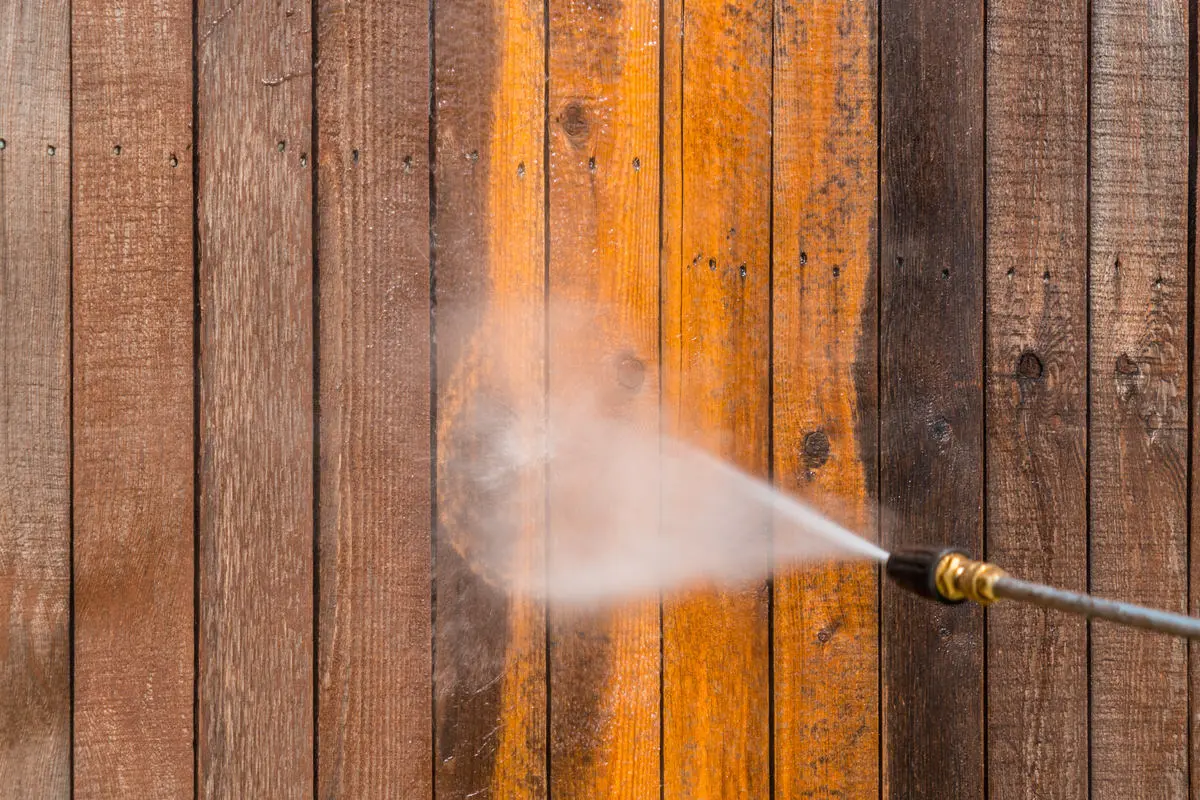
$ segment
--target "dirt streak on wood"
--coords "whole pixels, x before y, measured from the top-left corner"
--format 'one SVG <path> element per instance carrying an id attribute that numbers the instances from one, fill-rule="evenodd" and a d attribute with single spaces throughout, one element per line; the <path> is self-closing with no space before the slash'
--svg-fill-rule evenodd
<path id="1" fill-rule="evenodd" d="M 1098 0 L 1092 4 L 1091 223 L 1090 253 L 1091 353 L 1090 363 L 1091 590 L 1097 594 L 1182 612 L 1187 606 L 1188 293 L 1187 194 L 1188 122 L 1188 4 L 1180 0 L 1150 4 L 1121 0 Z M 1140 633 L 1098 622 L 1091 626 L 1091 796 L 1098 799 L 1184 797 L 1188 790 L 1188 711 L 1187 650 L 1182 641 Z"/>
<path id="2" fill-rule="evenodd" d="M 0 688 L 0 794 L 16 797 L 62 797 L 69 794 L 70 706 L 69 663 L 70 521 L 69 320 L 70 285 L 69 4 L 64 0 L 35 3 L 9 2 L 0 5 L 0 190 Z"/>
<path id="3" fill-rule="evenodd" d="M 664 114 L 664 243 L 662 269 L 663 422 L 665 432 L 706 449 L 757 476 L 768 474 L 770 317 L 771 2 L 686 7 L 672 0 L 666 8 Z M 664 781 L 666 798 L 734 798 L 767 796 L 769 781 L 769 727 L 768 596 L 765 581 L 726 591 L 702 591 L 667 599 L 664 608 Z M 768 537 L 770 521 L 764 514 L 761 536 Z"/>
<path id="4" fill-rule="evenodd" d="M 659 144 L 659 6 L 655 0 L 629 0 L 624 3 L 567 3 L 551 5 L 550 30 L 550 295 L 550 427 L 583 404 L 595 403 L 599 413 L 655 437 L 659 418 L 658 361 L 659 266 L 658 262 Z M 565 798 L 659 798 L 660 719 L 660 621 L 657 601 L 632 603 L 602 616 L 552 610 L 551 688 L 553 697 L 551 728 L 552 795 Z M 570 524 L 570 496 L 556 492 L 556 467 L 572 469 L 558 457 L 549 472 L 551 571 L 557 524 Z"/>
<path id="5" fill-rule="evenodd" d="M 984 71 L 983 4 L 906 0 L 882 5 L 881 113 L 880 480 L 884 548 L 922 543 L 963 547 L 974 555 L 982 553 L 984 196 Z M 882 601 L 883 769 L 885 798 L 941 797 L 950 786 L 959 798 L 980 798 L 984 795 L 983 692 L 983 615 L 978 607 L 933 605 L 886 585 Z"/>
<path id="6" fill-rule="evenodd" d="M 988 5 L 988 179 L 987 354 L 988 557 L 1018 576 L 1077 591 L 1087 588 L 1086 428 L 1087 312 L 1087 15 L 1084 1 L 1053 6 L 1033 0 L 999 0 Z M 988 618 L 988 777 L 991 796 L 1009 798 L 1086 798 L 1088 757 L 1087 632 L 1083 619 L 1016 606 L 996 609 Z"/>
<path id="7" fill-rule="evenodd" d="M 137 0 L 117 8 L 106 2 L 77 1 L 73 4 L 74 288 L 75 774 L 75 797 L 189 797 L 193 789 L 193 533 L 193 358 L 192 3 Z"/>
<path id="8" fill-rule="evenodd" d="M 309 798 L 313 792 L 313 324 L 311 79 L 299 78 L 277 86 L 262 86 L 261 75 L 302 72 L 311 61 L 310 5 L 243 3 L 226 12 L 226 1 L 200 0 L 198 29 L 210 31 L 198 48 L 200 308 L 200 488 L 199 791 L 203 797 Z"/>
<path id="9" fill-rule="evenodd" d="M 871 535 L 875 525 L 869 496 L 877 470 L 876 315 L 877 170 L 876 108 L 876 4 L 845 0 L 840 2 L 782 3 L 776 9 L 774 103 L 774 464 L 777 485 L 827 509 L 849 528 Z M 878 626 L 876 568 L 868 564 L 778 571 L 774 587 L 774 660 L 775 790 L 783 797 L 830 795 L 866 798 L 879 790 Z"/>
<path id="10" fill-rule="evenodd" d="M 426 3 L 393 4 L 370 0 L 358 4 L 320 3 L 317 25 L 322 68 L 318 74 L 319 149 L 320 477 L 319 796 L 324 797 L 403 797 L 415 800 L 432 797 L 431 670 L 431 423 L 429 201 L 429 9 Z"/>
<path id="11" fill-rule="evenodd" d="M 544 8 L 541 2 L 495 3 L 486 0 L 457 0 L 436 6 L 437 209 L 435 266 L 438 406 L 435 640 L 435 767 L 438 798 L 540 798 L 546 795 L 546 670 L 544 606 L 490 583 L 492 570 L 539 575 L 545 570 L 545 472 L 539 460 L 504 476 L 501 490 L 490 493 L 472 479 L 499 442 L 537 443 L 545 422 L 545 319 Z"/>

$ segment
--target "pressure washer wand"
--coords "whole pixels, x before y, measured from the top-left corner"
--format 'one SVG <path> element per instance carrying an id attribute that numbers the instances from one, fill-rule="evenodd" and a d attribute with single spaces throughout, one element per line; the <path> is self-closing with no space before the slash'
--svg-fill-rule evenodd
<path id="1" fill-rule="evenodd" d="M 968 600 L 986 606 L 1001 598 L 1106 620 L 1133 627 L 1200 640 L 1200 619 L 1123 602 L 1102 599 L 1086 594 L 1066 591 L 1014 578 L 992 563 L 972 560 L 954 548 L 917 548 L 891 553 L 885 568 L 886 575 L 900 587 L 921 596 L 947 604 L 956 604 Z"/>

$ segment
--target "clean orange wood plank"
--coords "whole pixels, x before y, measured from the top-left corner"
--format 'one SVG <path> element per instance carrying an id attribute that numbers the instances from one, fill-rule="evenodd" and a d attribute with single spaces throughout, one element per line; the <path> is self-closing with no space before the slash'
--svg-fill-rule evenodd
<path id="1" fill-rule="evenodd" d="M 7 2 L 0 7 L 0 219 L 0 687 L 0 793 L 16 797 L 61 797 L 69 794 L 70 706 L 69 665 L 70 516 L 69 325 L 70 270 L 69 4 L 64 0 L 35 3 Z"/>
<path id="2" fill-rule="evenodd" d="M 658 428 L 659 278 L 657 217 L 659 205 L 659 4 L 653 0 L 636 0 L 622 4 L 559 3 L 550 5 L 550 125 L 549 408 L 551 429 L 574 424 L 579 407 L 595 405 L 595 414 L 656 438 Z M 657 599 L 641 599 L 605 612 L 584 613 L 551 607 L 551 791 L 556 798 L 659 798 L 660 617 Z M 554 569 L 554 544 L 558 525 L 570 525 L 574 486 L 560 487 L 556 480 L 564 473 L 579 474 L 563 455 L 551 463 L 549 474 L 550 571 Z"/>
<path id="3" fill-rule="evenodd" d="M 822 1 L 776 4 L 774 114 L 774 249 L 773 452 L 775 479 L 782 489 L 832 506 L 836 517 L 856 530 L 870 534 L 874 527 L 872 495 L 876 480 L 876 154 L 876 7 L 874 2 Z M 868 797 L 879 790 L 878 628 L 876 570 L 873 563 L 782 571 L 774 583 L 774 658 L 775 792 L 782 797 L 831 796 Z"/>
<path id="4" fill-rule="evenodd" d="M 686 6 L 672 1 L 666 9 L 664 112 L 664 245 L 662 271 L 663 418 L 666 432 L 707 450 L 751 473 L 765 477 L 768 471 L 770 315 L 771 3 Z M 768 596 L 765 581 L 740 588 L 667 598 L 664 608 L 664 781 L 666 798 L 734 798 L 767 796 L 770 767 L 768 628 Z M 768 537 L 770 520 L 764 516 L 761 536 Z"/>
<path id="5" fill-rule="evenodd" d="M 455 0 L 436 5 L 436 193 L 435 250 L 437 379 L 437 537 L 435 560 L 435 787 L 438 798 L 537 798 L 547 796 L 545 607 L 526 597 L 507 593 L 504 580 L 540 576 L 544 569 L 545 533 L 544 463 L 536 454 L 545 421 L 545 174 L 544 155 L 545 72 L 544 7 L 539 1 Z M 529 462 L 512 468 L 505 444 L 532 448 Z M 500 457 L 500 473 L 483 475 L 480 470 Z"/>
<path id="6" fill-rule="evenodd" d="M 1090 389 L 1091 589 L 1094 593 L 1182 612 L 1187 606 L 1188 306 L 1188 3 L 1179 0 L 1149 4 L 1125 0 L 1096 0 L 1091 5 L 1091 200 L 1089 262 L 1091 317 Z M 1188 793 L 1188 668 L 1186 643 L 1097 622 L 1091 626 L 1091 796 L 1097 799 L 1183 797 Z"/>
<path id="7" fill-rule="evenodd" d="M 193 792 L 193 519 L 193 386 L 192 3 L 139 0 L 121 5 L 77 0 L 72 6 L 74 184 L 73 188 L 74 310 L 75 797 L 180 797 Z"/>
<path id="8" fill-rule="evenodd" d="M 320 4 L 318 30 L 321 60 L 317 89 L 319 119 L 320 431 L 320 567 L 319 796 L 431 798 L 431 482 L 429 186 L 429 4 L 365 1 L 338 5 Z"/>
<path id="9" fill-rule="evenodd" d="M 1035 0 L 996 0 L 988 5 L 987 192 L 987 354 L 988 557 L 1020 577 L 1083 592 L 1087 584 L 1086 422 L 1087 36 L 1086 3 L 1048 4 Z M 1017 606 L 1000 606 L 988 613 L 988 779 L 990 796 L 1010 798 L 1082 798 L 1087 796 L 1088 755 L 1087 634 L 1084 619 Z"/>
<path id="10" fill-rule="evenodd" d="M 984 394 L 983 390 L 984 232 L 984 4 L 946 3 L 939 0 L 896 0 L 881 4 L 880 256 L 879 343 L 881 538 L 886 549 L 922 544 L 959 547 L 978 556 L 983 548 Z M 963 799 L 985 796 L 983 613 L 976 605 L 942 606 L 902 592 L 888 582 L 881 593 L 883 796 L 892 798 L 939 797 L 951 791 Z"/>
<path id="11" fill-rule="evenodd" d="M 197 8 L 200 307 L 199 696 L 198 787 L 203 797 L 310 797 L 313 792 L 313 347 L 311 103 L 311 25 L 309 4 L 262 4 L 201 0 Z"/>

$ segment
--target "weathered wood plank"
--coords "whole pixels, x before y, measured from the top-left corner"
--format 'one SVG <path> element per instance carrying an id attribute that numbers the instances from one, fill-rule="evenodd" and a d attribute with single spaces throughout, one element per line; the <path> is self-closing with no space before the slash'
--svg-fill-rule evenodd
<path id="1" fill-rule="evenodd" d="M 320 478 L 319 795 L 324 798 L 401 796 L 415 800 L 432 797 L 431 684 L 431 419 L 429 203 L 429 4 L 368 1 L 352 3 L 321 2 L 319 9 L 320 69 L 317 78 L 319 149 L 318 191 L 320 307 Z"/>
<path id="2" fill-rule="evenodd" d="M 199 165 L 198 210 L 200 258 L 200 479 L 199 790 L 204 797 L 311 797 L 313 790 L 313 356 L 311 19 L 309 4 L 257 4 L 202 0 L 197 7 Z"/>
<path id="3" fill-rule="evenodd" d="M 672 74 L 664 90 L 664 227 L 664 243 L 662 273 L 663 418 L 666 432 L 709 451 L 755 475 L 766 477 L 769 463 L 771 59 L 772 3 L 686 6 L 673 1 L 666 7 L 665 71 Z M 768 595 L 764 581 L 738 589 L 701 592 L 667 598 L 664 608 L 664 783 L 666 798 L 734 798 L 767 796 L 770 772 Z M 761 535 L 767 537 L 770 520 L 764 516 Z"/>
<path id="4" fill-rule="evenodd" d="M 1033 0 L 999 0 L 988 5 L 987 168 L 988 188 L 987 251 L 987 355 L 988 557 L 1020 577 L 1082 592 L 1087 587 L 1087 379 L 1087 10 L 1084 1 L 1055 6 Z M 1029 608 L 1000 606 L 988 613 L 988 790 L 994 798 L 1086 798 L 1088 758 L 1087 628 L 1084 620 Z"/>
<path id="5" fill-rule="evenodd" d="M 5 3 L 0 6 L 0 238 L 0 687 L 0 793 L 15 797 L 64 797 L 70 790 L 69 594 L 70 590 L 70 377 L 69 370 L 70 280 L 69 3 L 64 0 Z"/>
<path id="6" fill-rule="evenodd" d="M 122 5 L 78 0 L 72 6 L 74 184 L 73 189 L 74 311 L 75 797 L 179 797 L 193 793 L 194 394 L 193 385 L 192 3 L 140 0 Z"/>
<path id="7" fill-rule="evenodd" d="M 1179 0 L 1149 4 L 1123 0 L 1097 0 L 1092 3 L 1091 97 L 1091 233 L 1089 250 L 1091 321 L 1090 393 L 1091 559 L 1090 588 L 1094 593 L 1181 611 L 1187 604 L 1187 347 L 1188 305 L 1188 4 Z M 1188 791 L 1187 654 L 1184 642 L 1129 631 L 1100 622 L 1091 625 L 1091 796 L 1095 798 L 1183 797 Z"/>
<path id="8" fill-rule="evenodd" d="M 872 498 L 877 478 L 877 291 L 877 8 L 875 2 L 776 3 L 774 110 L 773 462 L 777 486 L 818 504 L 835 504 L 838 519 L 867 534 L 875 527 Z M 775 792 L 782 797 L 833 796 L 868 797 L 879 791 L 878 627 L 876 570 L 873 564 L 780 570 L 774 583 L 774 662 Z"/>
<path id="9" fill-rule="evenodd" d="M 544 7 L 541 1 L 455 0 L 436 4 L 436 186 L 437 494 L 438 522 L 435 562 L 435 785 L 438 798 L 538 798 L 547 796 L 545 607 L 523 596 L 511 596 L 502 580 L 543 574 L 545 542 L 544 463 L 535 448 L 545 424 L 545 112 Z M 502 446 L 513 443 L 534 448 L 528 463 L 516 464 Z M 501 471 L 483 477 L 481 468 L 497 464 Z"/>
<path id="10" fill-rule="evenodd" d="M 983 4 L 903 0 L 882 5 L 881 173 L 880 428 L 882 539 L 887 549 L 919 543 L 955 545 L 977 555 L 982 551 L 983 381 L 983 131 L 984 71 Z M 939 607 L 887 585 L 882 597 L 884 738 L 884 796 L 898 798 L 935 797 L 952 788 L 959 798 L 980 798 L 984 792 L 983 702 L 983 615 L 977 607 Z"/>
<path id="11" fill-rule="evenodd" d="M 657 436 L 659 413 L 658 366 L 659 263 L 658 258 L 659 158 L 659 4 L 653 0 L 635 0 L 621 4 L 558 3 L 550 5 L 550 126 L 549 409 L 551 429 L 591 423 L 575 416 L 583 406 L 652 440 Z M 551 792 L 559 798 L 659 798 L 660 741 L 660 617 L 657 599 L 643 599 L 610 610 L 585 613 L 552 607 L 551 692 Z M 563 463 L 572 457 L 562 453 L 549 467 L 550 570 L 554 569 L 554 542 L 572 522 L 579 476 L 593 474 L 592 465 Z"/>

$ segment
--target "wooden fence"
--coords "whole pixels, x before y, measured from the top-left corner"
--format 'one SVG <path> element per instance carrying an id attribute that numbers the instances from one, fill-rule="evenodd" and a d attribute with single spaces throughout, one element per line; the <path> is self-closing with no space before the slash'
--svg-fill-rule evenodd
<path id="1" fill-rule="evenodd" d="M 1035 611 L 936 607 L 881 587 L 871 566 L 792 570 L 745 589 L 701 591 L 588 617 L 508 597 L 477 576 L 444 534 L 471 502 L 449 468 L 472 455 L 454 431 L 461 398 L 485 383 L 516 416 L 554 419 L 583 363 L 629 421 L 695 442 L 798 495 L 836 497 L 853 522 L 887 545 L 952 542 L 1028 578 L 1193 612 L 1191 525 L 1197 14 L 1184 0 L 795 0 L 724 2 L 680 0 L 0 0 L 0 798 L 353 798 L 1183 798 L 1200 790 L 1192 692 L 1199 675 L 1184 643 Z M 518 486 L 527 563 L 539 569 L 560 512 L 552 476 Z M 595 309 L 585 342 L 556 340 L 547 316 L 574 303 Z"/>

